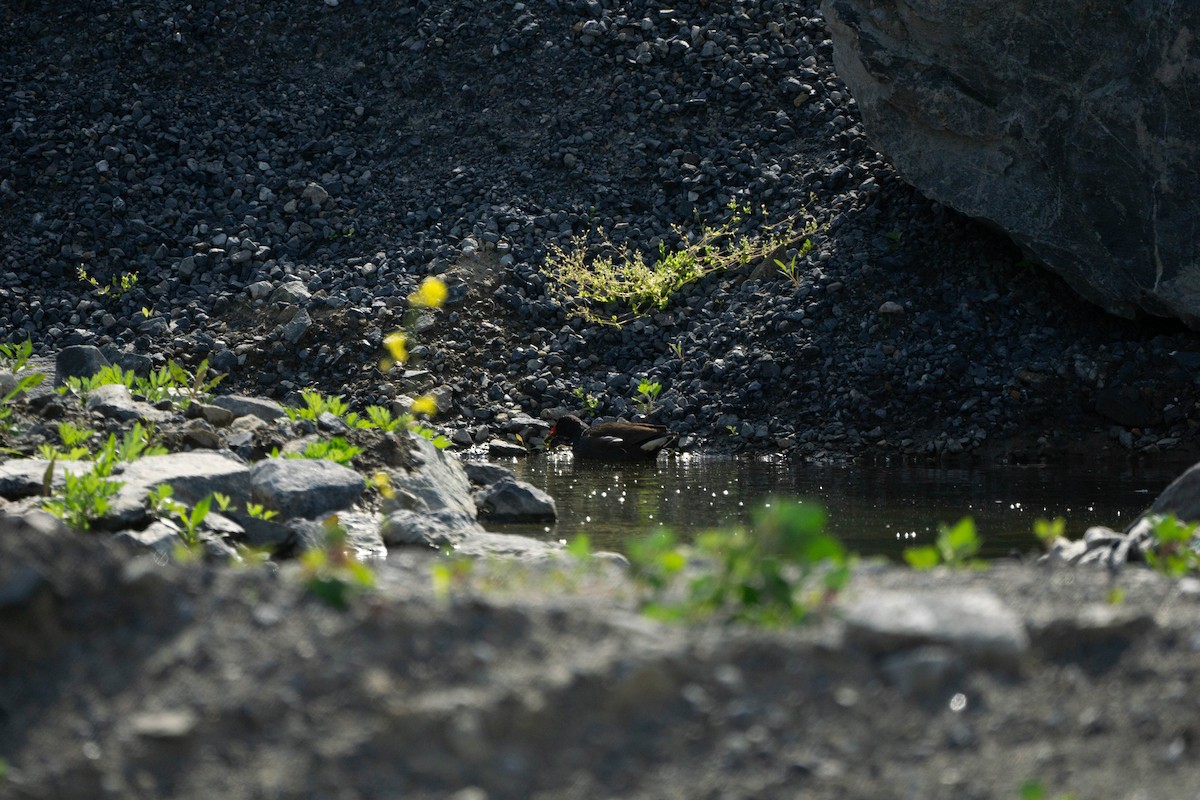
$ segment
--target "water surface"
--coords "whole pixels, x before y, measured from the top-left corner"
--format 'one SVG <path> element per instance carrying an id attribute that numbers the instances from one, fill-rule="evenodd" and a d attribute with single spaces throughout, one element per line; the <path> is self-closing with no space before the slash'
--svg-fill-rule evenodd
<path id="1" fill-rule="evenodd" d="M 1123 463 L 1088 467 L 1000 466 L 957 469 L 903 466 L 813 466 L 774 461 L 686 456 L 659 459 L 658 463 L 619 465 L 576 462 L 566 453 L 497 463 L 515 470 L 520 478 L 550 493 L 556 500 L 560 518 L 555 526 L 489 526 L 493 529 L 564 541 L 586 532 L 598 549 L 622 550 L 626 540 L 665 526 L 685 539 L 712 528 L 748 522 L 753 512 L 774 498 L 815 501 L 828 509 L 828 529 L 859 554 L 898 557 L 905 547 L 933 542 L 940 523 L 951 524 L 968 515 L 975 519 L 988 558 L 1038 549 L 1032 530 L 1036 518 L 1065 517 L 1069 537 L 1078 538 L 1091 524 L 1123 529 L 1182 471 L 1178 467 L 1150 467 Z"/>

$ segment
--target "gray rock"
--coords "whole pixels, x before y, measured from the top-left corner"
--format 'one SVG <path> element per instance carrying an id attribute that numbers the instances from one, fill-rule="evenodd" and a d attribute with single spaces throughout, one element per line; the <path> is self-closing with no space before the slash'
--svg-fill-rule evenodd
<path id="1" fill-rule="evenodd" d="M 1164 489 L 1147 510 L 1125 530 L 1131 533 L 1137 525 L 1151 515 L 1165 515 L 1172 514 L 1184 521 L 1200 521 L 1200 462 L 1189 468 Z"/>
<path id="2" fill-rule="evenodd" d="M 236 395 L 229 395 L 213 398 L 212 405 L 229 410 L 237 417 L 254 416 L 266 422 L 271 422 L 287 415 L 280 403 L 266 399 Z"/>
<path id="3" fill-rule="evenodd" d="M 466 462 L 464 466 L 468 479 L 473 486 L 487 486 L 507 477 L 515 478 L 515 473 L 511 470 L 495 464 L 474 462 Z"/>
<path id="4" fill-rule="evenodd" d="M 284 518 L 300 517 L 314 519 L 333 512 L 348 508 L 356 502 L 366 487 L 362 476 L 353 470 L 325 459 L 293 459 L 273 458 L 256 463 L 250 470 L 251 493 L 256 501 L 280 512 Z"/>
<path id="5" fill-rule="evenodd" d="M 533 523 L 546 522 L 553 522 L 557 520 L 557 511 L 554 499 L 547 493 L 525 482 L 518 481 L 511 477 L 505 477 L 476 493 L 475 502 L 480 518 L 495 522 Z"/>
<path id="6" fill-rule="evenodd" d="M 80 378 L 90 378 L 99 372 L 105 367 L 110 366 L 110 362 L 97 347 L 86 345 L 72 345 L 64 348 L 58 352 L 56 359 L 55 386 L 64 385 L 67 378 L 73 377 Z"/>
<path id="7" fill-rule="evenodd" d="M 1200 279 L 1200 235 L 1192 224 L 1200 142 L 1200 109 L 1190 98 L 1192 74 L 1184 32 L 1200 29 L 1200 7 L 1149 3 L 1132 7 L 1118 0 L 1071 0 L 1054 8 L 1060 19 L 1082 21 L 1065 27 L 1048 24 L 1040 11 L 987 2 L 825 0 L 821 7 L 834 43 L 834 65 L 857 101 L 866 131 L 907 180 L 928 196 L 969 215 L 995 223 L 1084 296 L 1113 313 L 1131 317 L 1137 312 L 1177 317 L 1200 328 L 1200 297 L 1193 288 Z"/>
<path id="8" fill-rule="evenodd" d="M 421 512 L 409 510 L 396 510 L 387 515 L 379 529 L 385 543 L 392 546 L 414 545 L 438 548 L 457 545 L 469 534 L 476 534 L 484 532 L 472 515 L 456 509 L 443 508 L 432 512 Z"/>
<path id="9" fill-rule="evenodd" d="M 103 355 L 113 364 L 119 366 L 123 371 L 130 372 L 143 377 L 147 376 L 153 367 L 153 363 L 150 357 L 144 354 L 130 351 L 119 350 L 114 347 L 107 347 L 102 350 Z"/>
<path id="10" fill-rule="evenodd" d="M 306 186 L 301 195 L 303 199 L 314 205 L 322 205 L 329 200 L 329 193 L 323 186 L 315 182 L 309 182 Z"/>
<path id="11" fill-rule="evenodd" d="M 187 416 L 202 418 L 210 424 L 217 427 L 225 427 L 231 424 L 236 417 L 234 413 L 228 409 L 217 405 L 199 402 L 193 402 L 187 407 Z"/>
<path id="12" fill-rule="evenodd" d="M 853 601 L 846 609 L 846 638 L 872 652 L 893 652 L 927 644 L 946 645 L 970 660 L 1012 666 L 1029 650 L 1029 640 L 1019 617 L 990 592 L 983 590 L 948 590 L 932 589 L 923 591 L 879 591 Z"/>
<path id="13" fill-rule="evenodd" d="M 134 400 L 126 387 L 121 384 L 109 384 L 97 387 L 87 393 L 85 407 L 109 418 L 124 422 L 133 421 L 156 423 L 169 419 L 172 415 L 168 412 L 159 410 L 147 403 Z"/>
<path id="14" fill-rule="evenodd" d="M 37 458 L 13 459 L 0 463 L 0 497 L 11 500 L 35 496 L 42 493 L 47 470 L 50 464 L 48 460 Z M 59 488 L 64 485 L 64 473 L 68 471 L 78 474 L 92 470 L 92 463 L 80 461 L 57 461 L 55 467 L 51 482 L 52 487 Z"/>
<path id="15" fill-rule="evenodd" d="M 244 464 L 223 454 L 205 451 L 196 451 L 143 457 L 134 462 L 118 465 L 111 478 L 124 484 L 112 501 L 110 509 L 101 526 L 112 529 L 136 527 L 147 519 L 146 496 L 159 484 L 168 484 L 173 488 L 173 498 L 190 505 L 208 495 L 218 492 L 229 496 L 235 505 L 243 505 L 250 496 L 249 468 Z"/>
<path id="16" fill-rule="evenodd" d="M 129 529 L 120 531 L 115 534 L 113 538 L 118 541 L 125 542 L 151 551 L 162 556 L 170 557 L 173 553 L 177 544 L 181 543 L 178 526 L 171 522 L 163 520 L 155 520 L 143 530 Z"/>
<path id="17" fill-rule="evenodd" d="M 435 511 L 447 509 L 460 513 L 473 519 L 477 512 L 465 470 L 457 458 L 443 450 L 439 450 L 423 437 L 409 435 L 416 467 L 410 471 L 394 469 L 387 470 L 393 487 L 421 499 L 428 509 Z"/>
<path id="18" fill-rule="evenodd" d="M 211 424 L 202 419 L 193 419 L 184 424 L 182 431 L 183 438 L 186 443 L 196 448 L 216 450 L 222 447 L 222 440 Z"/>
<path id="19" fill-rule="evenodd" d="M 525 536 L 480 531 L 466 535 L 454 548 L 456 554 L 477 557 L 495 556 L 510 559 L 537 560 L 556 556 L 563 553 L 563 547 L 557 543 L 544 541 Z"/>
<path id="20" fill-rule="evenodd" d="M 284 339 L 291 344 L 295 344 L 300 341 L 313 325 L 313 321 L 307 310 L 302 308 L 285 324 L 281 328 L 281 333 Z"/>
<path id="21" fill-rule="evenodd" d="M 493 439 L 488 444 L 488 451 L 490 456 L 503 458 L 508 457 L 524 457 L 528 455 L 527 449 L 520 445 L 499 439 Z"/>
<path id="22" fill-rule="evenodd" d="M 289 281 L 271 291 L 268 301 L 273 304 L 286 305 L 302 305 L 311 298 L 311 294 L 303 282 L 297 281 Z"/>
<path id="23" fill-rule="evenodd" d="M 380 529 L 380 520 L 377 515 L 368 513 L 351 511 L 338 514 L 338 521 L 345 529 L 348 535 L 348 543 L 358 559 L 364 561 L 376 561 L 386 559 L 387 551 Z"/>

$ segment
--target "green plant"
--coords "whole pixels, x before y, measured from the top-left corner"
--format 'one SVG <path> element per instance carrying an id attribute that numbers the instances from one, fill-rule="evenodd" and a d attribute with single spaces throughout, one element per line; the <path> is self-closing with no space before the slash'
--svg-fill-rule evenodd
<path id="1" fill-rule="evenodd" d="M 805 239 L 801 245 L 797 253 L 786 264 L 779 259 L 774 259 L 774 262 L 784 276 L 791 282 L 793 286 L 797 287 L 801 284 L 803 277 L 798 261 L 808 256 L 815 247 L 811 239 Z"/>
<path id="2" fill-rule="evenodd" d="M 23 370 L 32 355 L 32 344 L 30 339 L 26 339 L 23 343 L 17 344 L 0 343 L 0 366 L 6 371 L 15 374 Z"/>
<path id="3" fill-rule="evenodd" d="M 252 518 L 268 521 L 277 516 L 279 512 L 275 510 L 266 508 L 265 505 L 251 502 L 248 502 L 245 507 L 246 514 Z"/>
<path id="4" fill-rule="evenodd" d="M 654 411 L 656 399 L 662 390 L 662 385 L 658 382 L 652 382 L 646 379 L 639 381 L 638 390 L 638 395 L 632 399 L 636 407 L 644 414 L 648 415 Z"/>
<path id="5" fill-rule="evenodd" d="M 447 558 L 434 563 L 431 569 L 431 576 L 433 588 L 436 596 L 443 600 L 447 599 L 454 590 L 467 584 L 473 574 L 475 563 L 475 559 L 464 557 L 457 558 Z"/>
<path id="6" fill-rule="evenodd" d="M 18 377 L 15 386 L 0 399 L 0 435 L 9 435 L 15 427 L 11 419 L 13 412 L 10 404 L 19 396 L 43 382 L 45 376 L 41 373 L 31 373 Z"/>
<path id="7" fill-rule="evenodd" d="M 583 234 L 573 237 L 566 249 L 553 242 L 547 249 L 546 275 L 568 299 L 575 313 L 593 322 L 619 326 L 629 319 L 664 308 L 677 291 L 709 274 L 761 260 L 795 239 L 794 229 L 801 224 L 798 217 L 792 217 L 777 224 L 763 226 L 756 232 L 740 233 L 739 229 L 746 221 L 745 215 L 735 212 L 727 222 L 717 225 L 703 225 L 699 233 L 692 238 L 679 225 L 673 229 L 681 244 L 678 249 L 668 250 L 664 242 L 659 243 L 657 256 L 651 260 L 642 252 L 616 245 L 603 230 L 597 230 L 594 236 Z M 816 229 L 810 220 L 802 224 L 805 235 Z M 617 306 L 621 314 L 614 313 L 606 306 Z"/>
<path id="8" fill-rule="evenodd" d="M 633 575 L 647 590 L 644 612 L 666 620 L 694 620 L 714 616 L 772 626 L 802 621 L 844 587 L 849 577 L 850 559 L 841 543 L 825 532 L 825 512 L 817 506 L 797 503 L 772 504 L 755 515 L 752 530 L 738 529 L 701 534 L 692 548 L 679 548 L 670 534 L 662 532 L 630 545 L 629 554 Z M 680 593 L 674 586 L 681 577 L 688 578 Z"/>
<path id="9" fill-rule="evenodd" d="M 681 361 L 685 361 L 684 352 L 684 346 L 682 341 L 676 341 L 669 344 L 668 346 L 672 353 Z"/>
<path id="10" fill-rule="evenodd" d="M 85 395 L 97 388 L 106 385 L 123 385 L 132 392 L 136 376 L 133 372 L 125 371 L 118 365 L 109 365 L 104 367 L 94 375 L 89 377 L 79 377 L 71 376 L 67 377 L 63 386 L 59 387 L 58 391 L 64 394 L 69 391 L 81 395 Z"/>
<path id="11" fill-rule="evenodd" d="M 323 547 L 305 552 L 300 558 L 306 589 L 330 607 L 345 611 L 348 607 L 352 596 L 373 588 L 376 578 L 370 568 L 356 559 L 348 543 L 348 534 L 335 517 L 329 517 L 323 524 Z"/>
<path id="12" fill-rule="evenodd" d="M 599 399 L 593 395 L 587 392 L 581 387 L 577 387 L 574 391 L 574 395 L 579 398 L 583 407 L 589 415 L 595 415 L 600 403 Z"/>
<path id="13" fill-rule="evenodd" d="M 181 527 L 179 533 L 183 545 L 190 550 L 195 550 L 201 546 L 200 529 L 210 510 L 214 495 L 207 495 L 199 500 L 190 508 L 185 504 L 173 499 L 173 488 L 168 484 L 160 484 L 149 493 L 148 498 L 151 508 L 161 516 L 172 515 L 177 519 Z"/>
<path id="14" fill-rule="evenodd" d="M 74 460 L 87 459 L 90 455 L 90 450 L 83 444 L 95 435 L 95 431 L 85 428 L 78 428 L 69 421 L 58 422 L 56 428 L 61 442 L 65 450 L 59 450 L 45 443 L 39 446 L 39 453 L 44 459 Z"/>
<path id="15" fill-rule="evenodd" d="M 368 428 L 373 427 L 389 433 L 407 425 L 407 420 L 395 417 L 389 409 L 376 405 L 370 405 L 365 408 L 367 420 L 359 420 L 358 427 Z"/>
<path id="16" fill-rule="evenodd" d="M 410 431 L 419 436 L 428 440 L 438 449 L 445 449 L 451 445 L 451 441 L 444 435 L 438 434 L 436 430 L 428 426 L 422 424 L 415 420 L 411 420 L 408 424 Z"/>
<path id="17" fill-rule="evenodd" d="M 310 389 L 302 389 L 301 396 L 305 404 L 304 408 L 285 408 L 286 413 L 291 420 L 304 419 L 316 421 L 323 413 L 330 413 L 340 418 L 345 416 L 350 409 L 341 396 L 324 396 L 318 391 Z"/>
<path id="18" fill-rule="evenodd" d="M 225 377 L 223 373 L 210 373 L 209 360 L 203 359 L 194 373 L 172 360 L 168 360 L 167 365 L 152 373 L 143 381 L 135 382 L 135 389 L 153 403 L 159 399 L 169 398 L 178 402 L 185 407 L 192 402 L 205 402 L 211 397 L 213 392 Z M 147 390 L 152 386 L 163 393 L 161 397 L 151 397 Z"/>
<path id="19" fill-rule="evenodd" d="M 939 532 L 935 545 L 929 545 L 904 549 L 904 558 L 909 565 L 918 570 L 931 569 L 941 564 L 957 569 L 963 568 L 986 569 L 986 563 L 974 558 L 981 548 L 981 541 L 977 534 L 975 523 L 971 517 L 965 517 L 953 526 L 939 525 Z"/>
<path id="20" fill-rule="evenodd" d="M 354 457 L 362 453 L 362 449 L 350 444 L 342 437 L 333 437 L 332 439 L 309 442 L 302 451 L 287 453 L 286 458 L 326 459 L 344 465 L 348 465 Z M 272 457 L 278 457 L 277 447 L 272 453 Z"/>
<path id="21" fill-rule="evenodd" d="M 1042 782 L 1036 779 L 1029 779 L 1024 782 L 1019 789 L 1020 795 L 1020 800 L 1050 800 L 1050 796 Z M 1076 800 L 1076 795 L 1072 793 L 1058 794 L 1056 800 Z"/>
<path id="22" fill-rule="evenodd" d="M 64 485 L 55 495 L 43 501 L 42 508 L 60 519 L 71 528 L 82 531 L 90 530 L 94 523 L 103 517 L 111 507 L 110 499 L 120 491 L 125 483 L 106 479 L 109 473 L 102 473 L 97 466 L 90 471 L 79 474 L 68 471 L 64 473 Z M 46 486 L 52 485 L 53 459 L 47 471 Z"/>
<path id="23" fill-rule="evenodd" d="M 79 280 L 91 286 L 97 295 L 104 296 L 111 294 L 116 298 L 120 298 L 132 290 L 138 284 L 138 275 L 130 273 L 124 273 L 113 277 L 107 285 L 103 285 L 81 266 L 77 270 L 77 276 Z"/>
<path id="24" fill-rule="evenodd" d="M 1055 541 L 1064 536 L 1065 530 L 1065 518 L 1058 517 L 1053 520 L 1047 520 L 1040 518 L 1036 519 L 1034 523 L 1034 534 L 1044 546 L 1048 549 Z"/>
<path id="25" fill-rule="evenodd" d="M 1173 515 L 1156 515 L 1150 518 L 1152 546 L 1146 554 L 1147 563 L 1160 573 L 1172 577 L 1180 577 L 1200 571 L 1200 555 L 1193 546 L 1193 539 L 1200 523 L 1181 521 Z"/>
<path id="26" fill-rule="evenodd" d="M 143 378 L 130 371 L 122 370 L 119 365 L 108 365 L 89 378 L 68 377 L 60 392 L 72 391 L 77 394 L 85 395 L 103 385 L 121 385 L 152 403 L 169 399 L 185 407 L 193 401 L 207 400 L 226 375 L 214 373 L 210 376 L 208 362 L 206 358 L 198 366 L 195 374 L 171 359 L 165 366 L 151 372 Z"/>
<path id="27" fill-rule="evenodd" d="M 97 462 L 105 461 L 111 464 L 117 462 L 132 462 L 149 455 L 163 455 L 168 452 L 166 448 L 154 442 L 155 435 L 153 427 L 143 428 L 140 422 L 136 422 L 130 430 L 123 432 L 121 440 L 117 442 L 115 434 L 111 434 L 97 457 Z"/>

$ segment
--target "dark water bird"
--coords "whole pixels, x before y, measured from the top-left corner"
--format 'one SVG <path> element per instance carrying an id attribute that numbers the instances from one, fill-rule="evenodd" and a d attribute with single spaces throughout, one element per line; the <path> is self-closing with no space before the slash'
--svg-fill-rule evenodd
<path id="1" fill-rule="evenodd" d="M 679 437 L 664 425 L 625 421 L 608 422 L 590 426 L 574 415 L 568 415 L 559 419 L 550 430 L 551 437 L 562 439 L 571 444 L 573 452 L 577 458 L 614 461 L 629 460 L 653 460 L 664 447 L 676 442 Z"/>

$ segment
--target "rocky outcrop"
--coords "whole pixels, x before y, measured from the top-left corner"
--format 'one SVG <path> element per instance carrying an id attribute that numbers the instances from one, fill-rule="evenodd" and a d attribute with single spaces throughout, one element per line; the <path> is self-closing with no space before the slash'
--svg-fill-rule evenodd
<path id="1" fill-rule="evenodd" d="M 1039 5 L 1021 7 L 978 0 L 947 4 L 938 0 L 825 0 L 822 6 L 834 44 L 834 64 L 859 105 L 867 134 L 909 182 L 933 199 L 1004 229 L 1030 254 L 1063 277 L 1082 295 L 1119 316 L 1150 314 L 1177 317 L 1200 329 L 1200 270 L 1195 198 L 1200 181 L 1200 109 L 1188 95 L 1200 72 L 1195 42 L 1200 23 L 1200 7 L 1190 5 L 1073 0 L 1050 11 Z"/>

